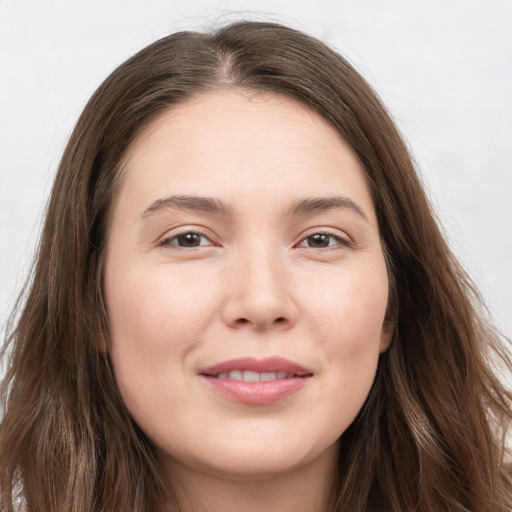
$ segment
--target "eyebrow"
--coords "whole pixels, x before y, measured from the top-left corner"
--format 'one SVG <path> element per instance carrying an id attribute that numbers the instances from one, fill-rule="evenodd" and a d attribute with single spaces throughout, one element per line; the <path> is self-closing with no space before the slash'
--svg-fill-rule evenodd
<path id="1" fill-rule="evenodd" d="M 145 218 L 158 211 L 167 209 L 188 210 L 202 211 L 221 215 L 227 217 L 233 216 L 235 210 L 233 206 L 225 203 L 216 198 L 187 195 L 174 195 L 167 198 L 159 199 L 155 201 L 146 209 L 141 213 L 141 217 Z"/>
<path id="2" fill-rule="evenodd" d="M 353 211 L 367 221 L 368 219 L 362 208 L 350 199 L 342 196 L 335 196 L 331 197 L 305 198 L 293 202 L 287 213 L 288 216 L 297 216 L 311 213 L 315 213 L 335 209 L 347 209 Z"/>
<path id="3" fill-rule="evenodd" d="M 236 211 L 232 204 L 226 203 L 217 198 L 188 195 L 174 195 L 169 197 L 156 200 L 139 215 L 144 219 L 159 211 L 170 209 L 199 211 L 213 213 L 226 217 L 232 217 Z M 334 196 L 330 197 L 306 198 L 295 200 L 290 206 L 285 215 L 288 216 L 298 216 L 341 208 L 351 210 L 368 222 L 368 219 L 362 208 L 350 199 L 342 196 Z"/>

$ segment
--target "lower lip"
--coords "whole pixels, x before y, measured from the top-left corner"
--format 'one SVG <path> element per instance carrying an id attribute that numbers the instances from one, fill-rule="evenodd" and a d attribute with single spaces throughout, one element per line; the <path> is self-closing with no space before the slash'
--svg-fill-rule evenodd
<path id="1" fill-rule="evenodd" d="M 276 403 L 293 395 L 303 388 L 309 379 L 309 376 L 301 377 L 295 377 L 270 381 L 249 382 L 227 379 L 220 379 L 213 377 L 203 375 L 202 377 L 206 380 L 213 390 L 231 400 L 245 404 L 256 405 L 264 405 Z"/>

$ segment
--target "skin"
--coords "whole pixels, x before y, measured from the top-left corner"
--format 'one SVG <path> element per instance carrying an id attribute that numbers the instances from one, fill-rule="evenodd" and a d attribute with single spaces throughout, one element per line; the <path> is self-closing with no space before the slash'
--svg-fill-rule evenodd
<path id="1" fill-rule="evenodd" d="M 329 488 L 335 469 L 339 438 L 358 413 L 373 383 L 379 354 L 388 348 L 392 332 L 384 321 L 388 297 L 388 279 L 374 207 L 361 166 L 351 150 L 327 121 L 301 104 L 274 94 L 232 90 L 204 93 L 163 113 L 132 145 L 124 163 L 122 179 L 114 205 L 108 234 L 105 267 L 105 296 L 111 331 L 111 358 L 122 395 L 134 419 L 156 446 L 163 465 L 186 510 L 229 511 L 320 511 L 328 509 Z M 307 367 L 313 375 L 299 392 L 272 405 L 250 405 L 236 402 L 212 390 L 198 373 L 200 369 L 226 360 L 250 356 L 258 359 L 278 355 Z M 180 208 L 165 208 L 159 200 L 178 195 L 213 197 L 232 207 L 231 215 Z M 357 206 L 331 208 L 294 215 L 286 214 L 295 200 L 342 196 Z M 182 247 L 187 238 L 175 238 L 192 231 L 203 235 L 191 235 L 196 246 Z"/>

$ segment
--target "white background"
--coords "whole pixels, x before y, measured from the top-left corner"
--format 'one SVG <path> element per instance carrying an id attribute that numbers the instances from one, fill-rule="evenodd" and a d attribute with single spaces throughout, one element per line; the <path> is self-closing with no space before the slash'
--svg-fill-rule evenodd
<path id="1" fill-rule="evenodd" d="M 180 29 L 206 29 L 212 25 L 244 17 L 285 22 L 317 36 L 346 56 L 377 90 L 389 108 L 413 152 L 436 209 L 454 249 L 482 291 L 503 332 L 512 337 L 512 0 L 263 0 L 259 1 L 195 0 L 0 0 L 0 327 L 4 325 L 29 268 L 41 223 L 41 216 L 64 145 L 85 102 L 108 73 L 136 51 L 157 38 Z"/>

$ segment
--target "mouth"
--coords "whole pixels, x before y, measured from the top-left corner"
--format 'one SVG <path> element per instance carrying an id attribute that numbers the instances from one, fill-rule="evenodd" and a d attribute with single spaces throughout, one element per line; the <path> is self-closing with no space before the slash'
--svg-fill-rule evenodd
<path id="1" fill-rule="evenodd" d="M 226 361 L 201 370 L 200 375 L 208 385 L 210 389 L 231 401 L 254 405 L 266 405 L 278 402 L 292 396 L 304 387 L 309 379 L 314 373 L 308 369 L 284 358 L 273 357 L 260 360 L 252 358 L 243 358 Z"/>
<path id="2" fill-rule="evenodd" d="M 248 370 L 233 370 L 229 372 L 225 372 L 211 376 L 220 379 L 228 379 L 237 381 L 252 382 L 267 382 L 305 376 L 303 375 L 281 371 L 275 372 L 259 372 Z"/>

